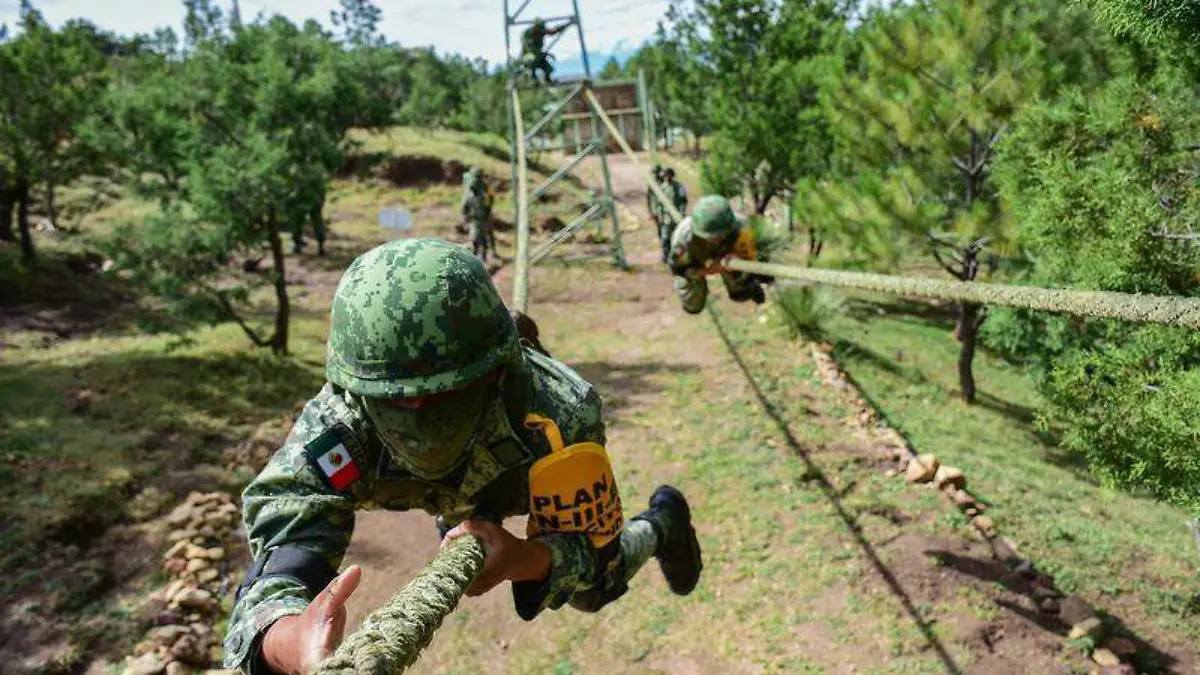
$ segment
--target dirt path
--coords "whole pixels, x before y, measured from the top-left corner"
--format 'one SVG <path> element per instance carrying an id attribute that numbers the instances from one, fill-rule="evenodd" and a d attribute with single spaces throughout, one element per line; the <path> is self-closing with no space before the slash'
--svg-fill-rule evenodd
<path id="1" fill-rule="evenodd" d="M 611 162 L 631 270 L 623 274 L 600 262 L 567 266 L 550 261 L 533 269 L 530 313 L 540 323 L 547 348 L 595 384 L 604 395 L 609 441 L 628 513 L 637 512 L 656 485 L 672 482 L 693 500 L 707 567 L 700 589 L 687 599 L 671 596 L 654 564 L 642 571 L 623 600 L 592 616 L 564 608 L 526 624 L 515 617 L 507 587 L 465 602 L 447 622 L 415 673 L 639 673 L 886 672 L 971 673 L 1087 672 L 1088 662 L 1063 646 L 1059 625 L 1039 617 L 1020 581 L 945 518 L 932 492 L 914 491 L 883 475 L 889 460 L 838 422 L 847 412 L 817 383 L 810 363 L 760 325 L 754 308 L 730 303 L 717 291 L 718 320 L 680 312 L 644 211 L 643 170 L 617 157 Z M 365 567 L 364 585 L 351 602 L 350 626 L 404 585 L 437 549 L 432 520 L 423 514 L 362 514 L 347 560 Z M 510 269 L 496 277 L 507 298 Z M 521 518 L 507 524 L 521 533 Z"/>

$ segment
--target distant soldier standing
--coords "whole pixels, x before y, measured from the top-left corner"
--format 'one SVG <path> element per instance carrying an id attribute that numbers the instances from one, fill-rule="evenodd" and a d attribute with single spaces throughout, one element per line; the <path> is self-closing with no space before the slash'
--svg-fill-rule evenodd
<path id="1" fill-rule="evenodd" d="M 697 314 L 704 309 L 708 295 L 706 276 L 713 274 L 720 274 L 730 299 L 736 302 L 751 300 L 761 305 L 766 299 L 761 284 L 775 281 L 771 277 L 729 270 L 723 267 L 724 259 L 732 257 L 753 261 L 761 260 L 753 231 L 735 216 L 727 199 L 716 195 L 706 195 L 699 200 L 691 216 L 685 218 L 674 231 L 667 262 L 674 276 L 674 288 L 686 313 Z"/>
<path id="2" fill-rule="evenodd" d="M 675 171 L 671 168 L 665 168 L 660 186 L 681 216 L 686 216 L 688 201 L 686 189 L 683 185 L 675 180 Z M 660 215 L 659 224 L 659 234 L 661 245 L 663 263 L 667 262 L 671 247 L 672 237 L 678 224 L 667 209 L 663 208 Z"/>
<path id="3" fill-rule="evenodd" d="M 495 255 L 494 240 L 491 231 L 490 219 L 494 198 L 479 169 L 471 168 L 464 176 L 464 189 L 461 209 L 463 218 L 469 223 L 473 252 L 482 261 L 486 263 L 489 247 Z"/>
<path id="4" fill-rule="evenodd" d="M 550 56 L 545 50 L 545 38 L 561 33 L 569 26 L 570 22 L 565 23 L 555 28 L 548 28 L 543 19 L 539 18 L 534 21 L 533 25 L 524 32 L 522 37 L 523 51 L 522 58 L 531 77 L 536 84 L 538 80 L 537 74 L 539 70 L 544 73 L 544 84 L 550 84 L 553 68 L 549 61 Z"/>
<path id="5" fill-rule="evenodd" d="M 647 210 L 653 222 L 655 223 L 656 231 L 660 231 L 661 227 L 662 209 L 658 199 L 653 190 L 648 187 L 646 195 Z M 661 186 L 663 179 L 663 166 L 655 164 L 651 171 L 651 179 L 655 185 Z"/>

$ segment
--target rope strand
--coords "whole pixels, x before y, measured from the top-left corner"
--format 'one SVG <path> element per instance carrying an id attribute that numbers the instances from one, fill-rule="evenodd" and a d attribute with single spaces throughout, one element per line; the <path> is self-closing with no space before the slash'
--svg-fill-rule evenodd
<path id="1" fill-rule="evenodd" d="M 358 631 L 347 638 L 336 651 L 317 669 L 317 675 L 398 675 L 414 664 L 444 620 L 455 608 L 466 590 L 483 568 L 485 550 L 475 536 L 463 536 L 442 550 L 413 581 L 388 602 L 367 617 Z"/>

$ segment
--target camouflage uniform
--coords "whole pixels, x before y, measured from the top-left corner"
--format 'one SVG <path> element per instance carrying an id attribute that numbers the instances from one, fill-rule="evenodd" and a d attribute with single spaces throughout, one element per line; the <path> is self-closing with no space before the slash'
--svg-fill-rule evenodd
<path id="1" fill-rule="evenodd" d="M 692 215 L 684 219 L 674 231 L 667 262 L 674 276 L 673 285 L 685 311 L 694 315 L 704 309 L 708 295 L 707 278 L 702 270 L 729 255 L 750 260 L 757 260 L 753 232 L 734 217 L 726 199 L 716 196 L 704 196 L 698 203 Z M 760 304 L 766 298 L 758 276 L 742 272 L 726 271 L 720 274 L 730 299 L 740 303 L 751 299 Z M 698 220 L 703 227 L 699 233 L 694 233 Z"/>
<path id="2" fill-rule="evenodd" d="M 648 212 L 657 229 L 661 229 L 662 211 L 662 207 L 660 202 L 653 190 L 648 188 L 646 195 L 646 204 Z M 651 179 L 655 185 L 661 186 L 663 177 L 662 166 L 655 165 L 651 172 Z"/>
<path id="3" fill-rule="evenodd" d="M 484 180 L 476 168 L 464 174 L 464 189 L 461 210 L 462 216 L 470 223 L 470 235 L 474 254 L 486 263 L 489 247 L 494 252 L 494 239 L 491 231 L 490 220 L 493 199 Z"/>
<path id="4" fill-rule="evenodd" d="M 522 424 L 527 413 L 537 412 L 557 422 L 566 443 L 606 441 L 599 394 L 570 368 L 519 344 L 512 317 L 499 301 L 485 268 L 457 246 L 434 240 L 398 240 L 364 253 L 347 271 L 335 295 L 327 369 L 328 382 L 303 410 L 284 444 L 243 493 L 244 522 L 255 561 L 284 547 L 299 547 L 336 571 L 351 540 L 356 509 L 423 510 L 437 518 L 441 532 L 470 517 L 501 520 L 529 512 L 528 468 L 533 461 L 551 451 L 544 436 Z M 583 611 L 596 611 L 624 593 L 628 581 L 653 554 L 672 522 L 663 513 L 651 511 L 629 520 L 619 538 L 598 550 L 585 535 L 557 533 L 537 537 L 551 552 L 551 570 L 545 581 L 512 583 L 515 610 L 524 620 L 568 603 Z M 465 382 L 488 382 L 488 397 L 478 418 L 466 423 L 467 440 L 452 462 L 434 471 L 415 456 L 398 456 L 371 407 L 376 397 L 429 395 L 454 390 Z M 225 667 L 261 673 L 261 640 L 267 629 L 281 617 L 302 612 L 318 591 L 294 577 L 262 575 L 241 588 L 225 640 Z M 344 450 L 358 474 L 353 481 L 339 485 L 320 459 Z M 357 307 L 341 300 L 343 285 L 366 284 Z M 417 352 L 417 360 L 402 365 L 382 357 L 397 349 Z M 392 342 L 379 348 L 381 333 Z M 431 268 L 428 258 L 438 259 L 439 268 Z M 473 360 L 463 367 L 464 354 Z"/>
<path id="5" fill-rule="evenodd" d="M 549 61 L 549 56 L 545 51 L 545 37 L 562 32 L 566 26 L 562 26 L 550 30 L 542 19 L 538 19 L 522 35 L 523 50 L 522 59 L 532 79 L 537 82 L 537 71 L 542 71 L 544 75 L 544 82 L 549 85 L 553 72 L 553 67 Z"/>
<path id="6" fill-rule="evenodd" d="M 664 180 L 660 185 L 672 202 L 676 210 L 682 215 L 686 215 L 688 203 L 687 193 L 685 187 L 674 179 L 674 173 L 671 169 L 664 175 Z M 661 214 L 659 222 L 659 235 L 662 252 L 662 261 L 667 263 L 670 253 L 673 235 L 679 225 L 664 207 Z"/>

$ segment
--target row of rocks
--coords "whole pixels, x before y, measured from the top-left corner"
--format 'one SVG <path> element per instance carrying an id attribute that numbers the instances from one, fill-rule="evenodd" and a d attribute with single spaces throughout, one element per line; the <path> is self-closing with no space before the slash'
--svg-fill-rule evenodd
<path id="1" fill-rule="evenodd" d="M 198 672 L 213 674 L 233 671 L 209 670 L 208 666 L 221 660 L 220 637 L 213 634 L 213 626 L 218 621 L 221 608 L 219 599 L 228 589 L 227 551 L 225 545 L 232 537 L 238 524 L 239 510 L 231 494 L 221 492 L 203 493 L 193 492 L 164 519 L 170 530 L 167 538 L 170 544 L 163 556 L 163 567 L 169 581 L 165 586 L 150 595 L 152 606 L 159 608 L 155 617 L 155 625 L 135 647 L 133 655 L 127 658 L 125 668 L 127 675 L 185 675 Z"/>
<path id="2" fill-rule="evenodd" d="M 1030 585 L 1032 598 L 1041 613 L 1058 616 L 1059 621 L 1071 627 L 1067 638 L 1091 650 L 1090 658 L 1108 674 L 1136 674 L 1135 668 L 1127 662 L 1137 653 L 1137 645 L 1127 638 L 1105 635 L 1103 623 L 1089 604 L 1077 596 L 1064 597 L 1056 588 L 1052 577 L 1035 569 L 1032 563 L 1020 556 L 1012 542 L 998 534 L 994 520 L 984 513 L 985 508 L 967 489 L 967 477 L 961 469 L 941 464 L 934 453 L 916 454 L 903 435 L 882 420 L 832 356 L 832 345 L 813 345 L 810 351 L 822 383 L 841 392 L 853 412 L 848 423 L 859 428 L 889 450 L 901 466 L 901 470 L 889 470 L 888 475 L 903 475 L 906 482 L 915 485 L 929 485 L 940 491 L 948 501 L 968 518 L 976 531 L 991 545 L 994 552 Z"/>

